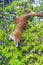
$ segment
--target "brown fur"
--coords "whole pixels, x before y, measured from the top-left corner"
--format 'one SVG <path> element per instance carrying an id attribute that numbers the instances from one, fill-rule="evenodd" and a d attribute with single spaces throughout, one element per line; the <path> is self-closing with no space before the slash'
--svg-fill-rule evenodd
<path id="1" fill-rule="evenodd" d="M 21 18 L 15 18 L 14 20 L 16 24 L 15 31 L 14 29 L 13 36 L 16 38 L 14 39 L 13 39 L 15 43 L 15 44 L 20 42 L 21 34 L 25 26 L 27 21 L 30 16 L 42 16 L 43 18 L 43 14 L 33 14 L 27 13 L 25 14 L 24 15 L 24 16 L 19 17 Z"/>

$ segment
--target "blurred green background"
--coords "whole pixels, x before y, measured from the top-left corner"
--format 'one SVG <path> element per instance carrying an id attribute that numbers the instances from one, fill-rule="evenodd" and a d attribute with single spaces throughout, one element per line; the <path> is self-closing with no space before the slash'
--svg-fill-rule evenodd
<path id="1" fill-rule="evenodd" d="M 18 48 L 16 48 L 13 41 L 9 41 L 8 39 L 8 35 L 12 33 L 13 33 L 14 29 L 15 29 L 15 25 L 12 19 L 12 18 L 15 13 L 17 17 L 19 17 L 23 15 L 25 10 L 26 10 L 31 13 L 31 12 L 42 13 L 43 13 L 42 9 L 43 11 L 43 2 L 39 2 L 39 5 L 35 5 L 35 3 L 34 2 L 29 0 L 26 2 L 23 0 L 19 0 L 21 1 L 13 1 L 9 3 L 0 2 L 0 65 L 43 65 L 43 21 L 40 21 L 40 17 L 34 18 L 36 17 L 30 17 L 25 28 L 24 32 L 21 37 L 22 39 L 23 37 L 23 41 L 21 41 L 21 43 Z"/>

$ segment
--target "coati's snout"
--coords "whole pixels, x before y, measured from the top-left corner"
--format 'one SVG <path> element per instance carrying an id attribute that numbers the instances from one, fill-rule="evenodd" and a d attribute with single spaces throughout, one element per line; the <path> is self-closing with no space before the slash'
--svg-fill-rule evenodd
<path id="1" fill-rule="evenodd" d="M 20 41 L 21 36 L 21 32 L 17 31 L 16 31 L 14 32 L 12 33 L 14 34 L 9 35 L 9 40 L 13 39 L 11 40 L 13 40 L 16 47 L 18 47 L 18 45 Z"/>

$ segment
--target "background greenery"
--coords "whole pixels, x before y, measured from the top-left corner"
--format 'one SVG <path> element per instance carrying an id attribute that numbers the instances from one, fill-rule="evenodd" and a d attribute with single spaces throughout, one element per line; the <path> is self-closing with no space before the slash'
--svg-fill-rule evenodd
<path id="1" fill-rule="evenodd" d="M 40 7 L 38 6 L 34 8 L 31 6 L 33 5 L 28 3 L 27 6 L 25 2 L 22 1 L 24 0 L 22 0 L 19 2 L 13 1 L 15 2 L 9 3 L 11 4 L 7 6 L 7 5 L 4 7 L 4 17 L 2 13 L 3 9 L 1 6 L 0 8 L 0 12 L 1 10 L 0 15 L 1 16 L 0 23 L 0 65 L 43 65 L 43 22 L 37 21 L 37 24 L 35 18 L 31 17 L 29 19 L 25 28 L 25 30 L 21 37 L 22 38 L 24 39 L 21 41 L 21 43 L 18 48 L 16 48 L 13 41 L 9 41 L 8 39 L 8 35 L 12 33 L 14 31 L 15 27 L 15 25 L 12 19 L 13 15 L 14 14 L 15 14 L 19 17 L 24 14 L 24 10 L 28 10 L 28 12 L 33 12 L 34 11 L 38 13 L 40 13 L 40 9 L 43 8 L 43 6 L 42 2 Z M 2 17 L 2 15 L 4 18 L 4 22 Z M 19 5 L 20 7 L 21 8 L 18 7 Z"/>

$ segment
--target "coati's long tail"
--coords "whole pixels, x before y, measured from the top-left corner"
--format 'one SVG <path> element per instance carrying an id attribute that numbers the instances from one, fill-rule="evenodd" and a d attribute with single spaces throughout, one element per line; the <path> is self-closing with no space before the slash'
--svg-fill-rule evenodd
<path id="1" fill-rule="evenodd" d="M 32 13 L 28 13 L 29 18 L 30 16 L 34 16 L 43 17 L 43 14 Z"/>

